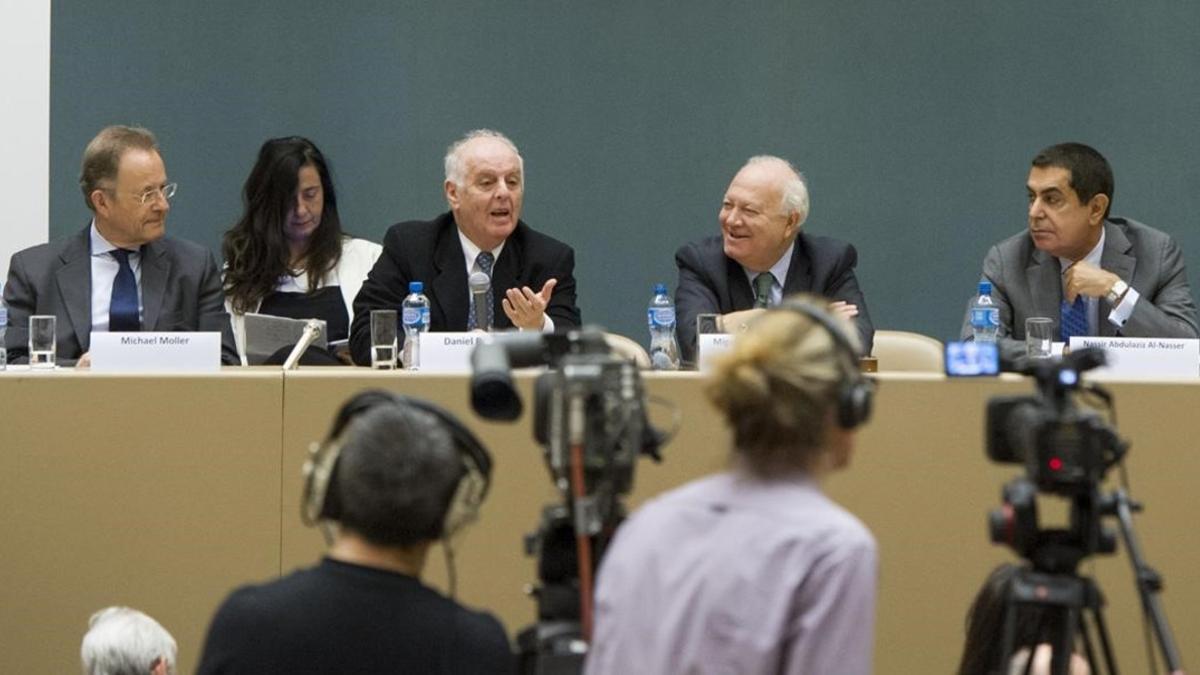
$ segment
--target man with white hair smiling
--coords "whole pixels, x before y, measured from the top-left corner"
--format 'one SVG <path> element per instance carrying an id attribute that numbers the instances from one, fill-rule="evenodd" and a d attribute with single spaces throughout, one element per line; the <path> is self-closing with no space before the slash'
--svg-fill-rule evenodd
<path id="1" fill-rule="evenodd" d="M 488 314 L 496 328 L 513 328 L 546 332 L 580 325 L 580 313 L 576 305 L 573 250 L 565 244 L 532 229 L 520 219 L 525 183 L 523 160 L 513 142 L 499 132 L 483 129 L 470 132 L 450 146 L 444 160 L 445 178 L 442 189 L 451 210 L 430 221 L 406 221 L 390 227 L 385 236 L 383 252 L 356 297 L 350 344 L 355 363 L 369 364 L 371 309 L 399 309 L 412 281 L 421 281 L 430 302 L 430 331 L 463 331 L 478 327 L 470 324 L 474 316 L 467 278 L 476 271 L 489 275 L 493 292 Z"/>
<path id="2" fill-rule="evenodd" d="M 82 640 L 81 651 L 82 668 L 84 675 L 173 675 L 176 671 L 177 645 L 170 633 L 151 617 L 137 610 L 126 607 L 112 606 L 94 613 L 89 620 L 89 629 Z"/>
<path id="3" fill-rule="evenodd" d="M 751 158 L 737 173 L 727 189 L 718 215 L 722 233 L 684 245 L 677 251 L 678 283 L 675 296 L 678 316 L 677 328 L 683 360 L 693 363 L 697 357 L 697 315 L 717 313 L 725 332 L 735 332 L 756 314 L 779 304 L 786 295 L 807 292 L 830 299 L 829 311 L 850 318 L 856 324 L 864 355 L 871 352 L 874 330 L 854 271 L 858 255 L 853 245 L 827 237 L 811 235 L 801 231 L 809 213 L 809 193 L 803 177 L 786 159 L 762 154 Z"/>

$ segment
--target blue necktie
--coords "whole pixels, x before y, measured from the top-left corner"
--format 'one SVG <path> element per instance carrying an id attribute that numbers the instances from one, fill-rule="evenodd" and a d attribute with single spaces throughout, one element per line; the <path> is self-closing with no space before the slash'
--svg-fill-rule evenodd
<path id="1" fill-rule="evenodd" d="M 494 255 L 488 251 L 484 251 L 479 253 L 475 261 L 481 272 L 491 278 L 494 259 Z M 474 303 L 474 294 L 471 294 L 468 318 L 468 330 L 474 330 L 478 328 L 476 318 Z M 495 326 L 494 317 L 494 306 L 492 302 L 489 302 L 487 308 L 487 315 L 489 325 Z"/>
<path id="2" fill-rule="evenodd" d="M 114 280 L 109 309 L 109 330 L 113 332 L 140 331 L 140 326 L 138 294 L 136 278 L 129 263 L 129 255 L 131 251 L 120 249 L 115 249 L 111 252 L 120 267 Z"/>
<path id="3" fill-rule="evenodd" d="M 1087 306 L 1084 296 L 1078 295 L 1073 303 L 1068 303 L 1064 298 L 1060 305 L 1060 336 L 1063 342 L 1068 343 L 1072 336 L 1088 336 L 1088 325 Z"/>

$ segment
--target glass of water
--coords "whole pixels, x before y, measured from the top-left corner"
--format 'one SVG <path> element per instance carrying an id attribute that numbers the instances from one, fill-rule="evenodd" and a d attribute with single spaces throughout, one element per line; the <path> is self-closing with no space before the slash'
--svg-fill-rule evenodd
<path id="1" fill-rule="evenodd" d="M 396 369 L 398 316 L 396 310 L 371 310 L 371 359 L 372 367 L 378 369 Z"/>
<path id="2" fill-rule="evenodd" d="M 28 342 L 30 367 L 37 369 L 54 369 L 56 362 L 56 315 L 31 315 L 29 319 L 29 337 Z"/>
<path id="3" fill-rule="evenodd" d="M 1053 320 L 1045 317 L 1031 317 L 1026 319 L 1025 326 L 1025 335 L 1026 353 L 1029 358 L 1038 359 L 1050 358 L 1052 351 L 1053 327 Z"/>

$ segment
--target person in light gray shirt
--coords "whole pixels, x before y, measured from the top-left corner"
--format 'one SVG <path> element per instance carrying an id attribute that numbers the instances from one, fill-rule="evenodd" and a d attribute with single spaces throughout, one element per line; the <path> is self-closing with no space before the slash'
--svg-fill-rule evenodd
<path id="1" fill-rule="evenodd" d="M 591 675 L 626 673 L 835 673 L 847 675 L 871 673 L 877 577 L 877 544 L 866 526 L 823 494 L 819 485 L 823 477 L 847 466 L 854 449 L 855 428 L 868 417 L 873 386 L 857 373 L 857 334 L 846 320 L 828 315 L 820 299 L 801 304 L 791 299 L 752 322 L 717 366 L 705 391 L 732 427 L 734 443 L 730 470 L 687 484 L 644 505 L 621 526 L 600 567 L 595 598 L 595 629 L 585 671 Z"/>

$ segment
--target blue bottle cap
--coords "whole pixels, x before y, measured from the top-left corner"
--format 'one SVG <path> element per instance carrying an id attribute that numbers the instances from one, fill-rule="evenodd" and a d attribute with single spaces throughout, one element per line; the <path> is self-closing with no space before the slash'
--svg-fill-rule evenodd
<path id="1" fill-rule="evenodd" d="M 665 284 L 661 283 L 654 284 L 654 289 L 653 291 L 655 295 L 663 294 L 667 294 L 667 288 Z"/>
<path id="2" fill-rule="evenodd" d="M 980 281 L 978 285 L 978 291 L 980 295 L 990 295 L 992 291 L 992 285 L 990 281 Z"/>
<path id="3" fill-rule="evenodd" d="M 409 293 L 423 293 L 423 282 L 419 281 L 411 281 L 409 284 Z"/>

